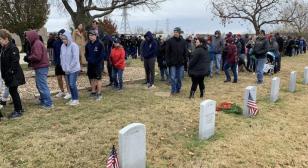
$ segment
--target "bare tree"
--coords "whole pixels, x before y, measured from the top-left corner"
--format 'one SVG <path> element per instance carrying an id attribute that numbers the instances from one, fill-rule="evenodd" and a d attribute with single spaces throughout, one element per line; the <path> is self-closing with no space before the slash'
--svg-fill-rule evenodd
<path id="1" fill-rule="evenodd" d="M 295 9 L 291 9 L 291 11 L 286 15 L 282 14 L 285 6 L 290 4 L 289 2 L 284 0 L 211 0 L 212 6 L 212 10 L 213 14 L 221 19 L 223 24 L 229 23 L 235 19 L 239 19 L 250 22 L 253 26 L 257 35 L 260 31 L 262 26 L 270 24 L 276 24 L 284 22 L 290 22 L 293 15 Z"/>
<path id="2" fill-rule="evenodd" d="M 114 10 L 125 7 L 129 8 L 133 7 L 140 6 L 146 7 L 151 10 L 156 8 L 159 7 L 159 3 L 160 3 L 166 0 L 61 0 L 61 3 L 69 14 L 75 26 L 77 26 L 81 23 L 85 25 L 89 25 L 92 19 L 99 18 L 111 14 Z"/>
<path id="3" fill-rule="evenodd" d="M 291 27 L 291 28 L 296 30 L 296 32 L 300 34 L 307 30 L 308 28 L 308 3 L 302 0 L 298 0 L 300 1 L 294 1 L 292 4 L 292 5 L 286 7 L 284 11 L 286 16 L 287 15 L 291 12 L 291 10 L 295 8 L 294 14 L 291 20 L 293 21 L 284 24 L 286 24 L 286 25 Z"/>
<path id="4" fill-rule="evenodd" d="M 30 0 L 0 0 L 0 27 L 4 28 L 20 36 L 20 37 L 23 42 L 24 36 L 24 31 L 28 30 L 29 29 L 40 29 L 46 22 L 48 17 L 49 11 L 49 5 L 47 4 L 47 0 L 34 1 Z"/>

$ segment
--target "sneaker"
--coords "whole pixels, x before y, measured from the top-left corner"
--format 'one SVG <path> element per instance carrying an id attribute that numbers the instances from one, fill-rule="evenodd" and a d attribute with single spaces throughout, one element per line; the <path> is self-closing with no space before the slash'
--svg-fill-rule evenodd
<path id="1" fill-rule="evenodd" d="M 90 95 L 91 98 L 96 98 L 96 93 L 95 92 L 91 92 Z"/>
<path id="2" fill-rule="evenodd" d="M 64 98 L 64 99 L 69 100 L 67 99 L 71 99 L 71 94 L 67 93 Z"/>
<path id="3" fill-rule="evenodd" d="M 71 106 L 76 106 L 80 104 L 79 101 L 80 100 L 73 100 L 68 104 Z"/>
<path id="4" fill-rule="evenodd" d="M 231 80 L 225 80 L 224 83 L 232 82 L 231 81 Z"/>
<path id="5" fill-rule="evenodd" d="M 101 101 L 102 99 L 102 94 L 97 94 L 96 97 L 96 101 Z"/>
<path id="6" fill-rule="evenodd" d="M 0 111 L 3 107 L 3 105 L 0 105 Z M 0 115 L 1 117 L 1 113 Z"/>
<path id="7" fill-rule="evenodd" d="M 61 97 L 65 96 L 65 93 L 61 91 L 57 93 L 55 97 L 57 98 L 61 98 Z"/>
<path id="8" fill-rule="evenodd" d="M 19 111 L 15 111 L 10 115 L 10 119 L 14 119 L 18 118 L 22 116 L 22 113 Z"/>
<path id="9" fill-rule="evenodd" d="M 152 85 L 151 85 L 147 88 L 150 89 L 155 89 L 156 88 L 154 84 Z"/>

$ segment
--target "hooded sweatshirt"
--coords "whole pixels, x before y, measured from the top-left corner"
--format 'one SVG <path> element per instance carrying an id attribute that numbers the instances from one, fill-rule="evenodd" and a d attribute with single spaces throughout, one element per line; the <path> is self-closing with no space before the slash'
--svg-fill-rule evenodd
<path id="1" fill-rule="evenodd" d="M 31 46 L 31 50 L 29 58 L 31 65 L 35 70 L 41 68 L 46 68 L 49 66 L 49 62 L 47 52 L 47 50 L 42 41 L 40 41 L 38 33 L 35 31 L 27 31 L 26 34 L 26 36 Z"/>
<path id="2" fill-rule="evenodd" d="M 63 70 L 66 74 L 73 73 L 80 71 L 79 51 L 79 49 L 78 45 L 74 42 L 73 41 L 71 34 L 69 32 L 65 31 L 66 32 L 62 35 L 65 36 L 67 38 L 68 42 L 67 46 L 63 43 L 61 47 L 61 55 L 60 53 L 61 65 Z"/>
<path id="3" fill-rule="evenodd" d="M 144 59 L 148 59 L 153 58 L 157 56 L 158 46 L 157 42 L 156 41 L 155 39 L 154 41 L 153 34 L 151 32 L 147 32 L 144 36 L 149 38 L 147 39 L 146 37 L 146 39 L 142 47 L 142 55 Z"/>

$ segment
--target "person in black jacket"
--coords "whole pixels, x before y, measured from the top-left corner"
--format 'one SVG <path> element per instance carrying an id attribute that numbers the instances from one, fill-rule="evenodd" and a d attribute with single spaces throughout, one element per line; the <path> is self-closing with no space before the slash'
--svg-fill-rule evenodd
<path id="1" fill-rule="evenodd" d="M 157 59 L 159 70 L 160 68 L 161 81 L 164 81 L 169 80 L 169 74 L 167 70 L 168 69 L 167 66 L 165 57 L 166 47 L 166 42 L 162 39 L 160 39 L 158 52 Z"/>
<path id="2" fill-rule="evenodd" d="M 191 76 L 192 84 L 189 98 L 193 98 L 195 93 L 198 86 L 199 84 L 200 94 L 200 98 L 204 97 L 205 88 L 204 81 L 205 76 L 210 75 L 210 68 L 211 60 L 208 51 L 207 47 L 206 40 L 202 38 L 198 38 L 196 41 L 196 48 L 192 54 L 192 57 L 189 62 L 189 67 L 188 71 L 190 78 Z"/>
<path id="3" fill-rule="evenodd" d="M 14 118 L 21 117 L 22 115 L 23 110 L 21 100 L 18 91 L 18 86 L 22 85 L 26 83 L 23 71 L 19 63 L 20 56 L 19 55 L 19 51 L 17 47 L 12 42 L 12 38 L 9 32 L 1 28 L 0 33 L 0 40 L 1 48 L 0 52 L 1 64 L 1 74 L 6 86 L 9 88 L 9 92 L 13 100 L 14 107 L 14 111 L 10 116 L 10 118 Z"/>
<path id="4" fill-rule="evenodd" d="M 173 95 L 180 92 L 182 85 L 182 79 L 184 75 L 184 65 L 187 59 L 188 52 L 187 48 L 187 44 L 186 42 L 180 35 L 183 31 L 178 27 L 174 29 L 174 37 L 173 37 L 167 41 L 166 48 L 166 59 L 167 65 L 169 68 L 171 83 L 171 95 Z"/>
<path id="5" fill-rule="evenodd" d="M 263 82 L 263 72 L 264 66 L 267 60 L 266 55 L 269 49 L 269 43 L 265 36 L 265 32 L 266 31 L 262 30 L 261 31 L 257 38 L 253 49 L 253 53 L 255 56 L 257 60 L 256 61 L 256 66 L 257 80 L 257 84 L 262 84 Z"/>

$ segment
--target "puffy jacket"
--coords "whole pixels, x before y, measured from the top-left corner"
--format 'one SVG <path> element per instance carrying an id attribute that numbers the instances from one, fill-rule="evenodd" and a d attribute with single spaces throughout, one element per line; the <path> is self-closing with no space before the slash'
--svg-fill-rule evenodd
<path id="1" fill-rule="evenodd" d="M 124 70 L 125 66 L 125 51 L 123 47 L 118 47 L 120 48 L 113 48 L 111 51 L 110 60 L 113 66 L 118 69 L 123 70 Z"/>
<path id="2" fill-rule="evenodd" d="M 227 56 L 227 62 L 230 64 L 234 64 L 238 62 L 238 55 L 237 46 L 234 44 L 230 44 L 226 46 Z"/>
<path id="3" fill-rule="evenodd" d="M 145 35 L 145 37 L 147 37 L 150 39 L 146 39 L 142 47 L 142 54 L 143 58 L 148 59 L 156 57 L 157 55 L 158 47 L 158 43 L 157 45 L 156 39 L 155 41 L 151 32 L 147 32 Z"/>
<path id="4" fill-rule="evenodd" d="M 63 43 L 61 47 L 61 56 L 60 54 L 61 62 L 61 66 L 64 72 L 68 74 L 70 73 L 74 73 L 80 71 L 79 51 L 79 46 L 74 42 L 70 33 L 66 31 L 63 35 L 64 36 L 67 38 L 68 42 L 67 46 Z"/>
<path id="5" fill-rule="evenodd" d="M 223 38 L 219 37 L 221 36 L 217 37 L 213 36 L 215 37 L 212 37 L 212 44 L 213 50 L 215 53 L 216 54 L 222 54 L 224 45 L 224 42 Z"/>
<path id="6" fill-rule="evenodd" d="M 192 57 L 189 62 L 189 67 L 188 72 L 190 76 L 198 76 L 209 75 L 210 73 L 210 65 L 211 61 L 208 50 L 206 46 L 199 46 L 193 51 L 192 56 Z"/>
<path id="7" fill-rule="evenodd" d="M 6 86 L 9 87 L 14 87 L 22 85 L 26 83 L 23 71 L 19 63 L 19 61 L 20 57 L 18 48 L 11 42 L 6 47 L 2 47 L 0 48 L 1 58 L 1 74 Z"/>
<path id="8" fill-rule="evenodd" d="M 269 48 L 269 44 L 268 40 L 264 37 L 258 37 L 256 40 L 253 50 L 253 53 L 257 59 L 262 59 L 266 58 L 266 53 L 268 52 Z"/>
<path id="9" fill-rule="evenodd" d="M 97 40 L 93 43 L 90 41 L 87 43 L 85 51 L 85 55 L 86 59 L 89 64 L 101 64 L 104 58 L 103 55 L 103 47 L 102 42 L 101 44 L 99 40 Z"/>
<path id="10" fill-rule="evenodd" d="M 49 66 L 49 62 L 46 48 L 40 39 L 38 33 L 35 31 L 27 31 L 26 34 L 26 36 L 29 41 L 31 46 L 31 50 L 29 58 L 31 65 L 34 69 L 45 68 Z"/>
<path id="11" fill-rule="evenodd" d="M 179 38 L 173 37 L 167 41 L 166 48 L 166 58 L 167 66 L 171 67 L 172 66 L 180 66 L 184 65 L 187 59 L 188 53 L 186 42 L 183 38 Z"/>

